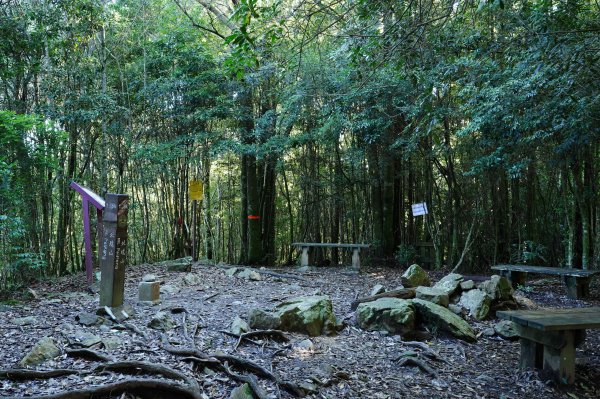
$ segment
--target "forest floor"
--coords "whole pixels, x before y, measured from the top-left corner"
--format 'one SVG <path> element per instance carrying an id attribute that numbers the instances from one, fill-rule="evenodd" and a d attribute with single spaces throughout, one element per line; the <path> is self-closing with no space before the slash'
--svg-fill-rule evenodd
<path id="1" fill-rule="evenodd" d="M 65 369 L 78 370 L 78 374 L 47 379 L 15 381 L 0 378 L 0 397 L 35 397 L 133 379 L 117 371 L 93 372 L 101 361 L 87 360 L 67 354 L 67 349 L 76 347 L 84 337 L 97 341 L 89 348 L 116 361 L 143 361 L 170 367 L 196 379 L 200 386 L 203 398 L 228 398 L 232 390 L 241 384 L 226 373 L 196 368 L 182 357 L 167 352 L 161 342 L 161 333 L 146 326 L 158 310 L 172 310 L 177 326 L 165 334 L 170 342 L 190 346 L 190 339 L 202 353 L 228 354 L 255 362 L 287 381 L 315 389 L 307 398 L 600 398 L 600 330 L 590 330 L 582 346 L 577 350 L 576 383 L 568 388 L 540 379 L 536 371 L 519 371 L 519 343 L 483 334 L 497 319 L 470 323 L 478 333 L 478 342 L 471 344 L 445 336 L 434 337 L 425 343 L 439 355 L 439 359 L 424 359 L 437 375 L 432 376 L 415 367 L 399 367 L 396 361 L 400 352 L 421 350 L 405 345 L 399 337 L 357 329 L 350 303 L 358 297 L 368 296 L 374 284 L 383 284 L 388 290 L 400 286 L 401 269 L 370 267 L 361 274 L 352 274 L 339 267 L 318 268 L 302 273 L 293 268 L 267 270 L 287 274 L 285 278 L 262 274 L 262 281 L 252 281 L 227 275 L 224 268 L 199 264 L 193 266 L 192 272 L 200 276 L 200 284 L 189 285 L 184 282 L 185 273 L 168 273 L 163 264 L 133 266 L 127 270 L 126 301 L 136 310 L 126 329 L 123 325 L 83 326 L 78 324 L 77 317 L 85 313 L 95 313 L 98 307 L 98 296 L 87 293 L 84 274 L 80 274 L 32 286 L 37 298 L 23 302 L 0 305 L 0 369 L 19 368 L 19 362 L 41 337 L 49 336 L 61 343 L 61 355 L 38 366 L 38 370 Z M 286 334 L 291 341 L 283 343 L 259 337 L 236 347 L 237 339 L 222 332 L 228 329 L 236 316 L 246 319 L 250 310 L 256 307 L 269 309 L 284 298 L 318 293 L 327 294 L 332 299 L 336 316 L 348 324 L 337 336 L 308 337 L 298 334 Z M 600 305 L 600 288 L 597 281 L 591 287 L 591 300 L 579 301 L 566 298 L 564 288 L 558 279 L 530 280 L 520 293 L 544 307 L 580 307 Z M 137 286 L 147 272 L 157 275 L 162 284 L 171 286 L 171 294 L 161 293 L 161 304 L 154 306 L 144 306 L 137 303 Z M 293 397 L 268 379 L 258 378 L 259 384 L 270 396 L 286 398 Z M 19 326 L 10 320 L 34 315 L 34 322 Z M 443 277 L 441 273 L 433 273 L 433 280 Z M 136 398 L 125 394 L 119 398 Z"/>

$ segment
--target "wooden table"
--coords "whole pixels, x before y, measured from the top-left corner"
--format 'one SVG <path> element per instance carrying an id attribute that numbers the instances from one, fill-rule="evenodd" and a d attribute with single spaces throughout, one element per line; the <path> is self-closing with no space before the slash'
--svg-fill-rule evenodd
<path id="1" fill-rule="evenodd" d="M 520 369 L 533 368 L 543 369 L 546 374 L 563 384 L 572 384 L 575 379 L 575 348 L 585 340 L 585 330 L 591 328 L 600 328 L 600 307 L 558 309 L 523 311 L 502 311 L 496 312 L 499 318 L 513 321 L 520 338 L 521 351 L 520 356 Z"/>
<path id="2" fill-rule="evenodd" d="M 352 261 L 352 267 L 356 269 L 360 269 L 360 249 L 367 248 L 371 245 L 367 244 L 353 244 L 331 243 L 310 243 L 296 242 L 291 245 L 301 248 L 302 252 L 301 257 L 301 266 L 308 266 L 309 262 L 308 250 L 312 247 L 331 248 L 345 248 L 353 250 Z"/>
<path id="3" fill-rule="evenodd" d="M 517 284 L 523 285 L 525 281 L 525 275 L 529 273 L 561 276 L 566 286 L 568 298 L 581 299 L 589 297 L 589 282 L 593 276 L 600 273 L 598 270 L 587 270 L 568 268 L 563 268 L 525 265 L 515 265 L 501 264 L 492 266 L 492 270 L 500 271 L 500 274 L 508 279 L 515 289 Z"/>

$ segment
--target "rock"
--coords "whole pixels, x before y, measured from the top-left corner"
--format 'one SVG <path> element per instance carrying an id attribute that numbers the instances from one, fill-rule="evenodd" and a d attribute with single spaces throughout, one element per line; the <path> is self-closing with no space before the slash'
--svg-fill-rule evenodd
<path id="1" fill-rule="evenodd" d="M 138 289 L 138 300 L 145 303 L 154 304 L 158 303 L 160 300 L 160 282 L 155 281 L 148 282 L 144 281 L 139 284 Z"/>
<path id="2" fill-rule="evenodd" d="M 316 393 L 318 389 L 317 385 L 307 381 L 300 381 L 298 384 L 299 387 L 303 390 L 310 394 L 312 394 Z"/>
<path id="3" fill-rule="evenodd" d="M 60 351 L 58 347 L 56 342 L 50 337 L 45 337 L 38 341 L 35 345 L 27 355 L 21 360 L 20 365 L 24 367 L 27 366 L 38 365 L 42 363 L 47 360 L 52 359 L 60 355 Z"/>
<path id="4" fill-rule="evenodd" d="M 490 279 L 481 283 L 478 288 L 486 292 L 490 296 L 493 301 L 498 301 L 507 300 L 511 299 L 514 291 L 509 280 L 504 277 L 497 275 L 493 275 Z"/>
<path id="5" fill-rule="evenodd" d="M 407 269 L 401 277 L 402 284 L 407 287 L 430 286 L 430 279 L 426 271 L 416 264 L 413 264 Z"/>
<path id="6" fill-rule="evenodd" d="M 24 326 L 36 324 L 38 320 L 35 316 L 25 316 L 27 317 L 15 318 L 11 319 L 11 323 L 20 326 Z"/>
<path id="7" fill-rule="evenodd" d="M 413 305 L 407 300 L 395 298 L 381 298 L 377 300 L 359 304 L 357 311 L 357 323 L 362 328 L 371 331 L 386 331 L 395 334 L 403 335 L 413 330 L 415 323 L 415 311 Z"/>
<path id="8" fill-rule="evenodd" d="M 231 267 L 225 271 L 225 274 L 228 276 L 233 276 L 237 273 L 239 269 L 236 267 Z"/>
<path id="9" fill-rule="evenodd" d="M 436 283 L 433 287 L 440 290 L 444 291 L 449 297 L 456 293 L 459 288 L 461 283 L 464 279 L 462 275 L 454 273 L 452 273 L 445 276 Z"/>
<path id="10" fill-rule="evenodd" d="M 194 285 L 199 285 L 203 280 L 201 276 L 197 274 L 193 273 L 189 273 L 184 276 L 183 280 L 185 284 L 193 286 Z"/>
<path id="11" fill-rule="evenodd" d="M 116 337 L 108 337 L 102 339 L 102 343 L 105 349 L 108 350 L 113 350 L 118 348 L 122 345 L 123 341 L 120 338 Z"/>
<path id="12" fill-rule="evenodd" d="M 148 327 L 161 331 L 167 331 L 175 327 L 175 322 L 169 313 L 164 312 L 159 310 L 153 317 L 149 323 Z"/>
<path id="13" fill-rule="evenodd" d="M 417 312 L 417 318 L 421 321 L 433 331 L 435 330 L 448 332 L 457 338 L 470 342 L 475 342 L 476 338 L 473 329 L 461 318 L 446 308 L 424 300 L 418 299 L 413 299 L 409 301 L 414 305 Z"/>
<path id="14" fill-rule="evenodd" d="M 460 287 L 462 291 L 467 291 L 475 288 L 475 284 L 473 280 L 467 280 L 460 283 Z"/>
<path id="15" fill-rule="evenodd" d="M 490 310 L 491 300 L 490 296 L 485 292 L 479 289 L 473 289 L 463 293 L 460 298 L 459 305 L 463 307 L 469 311 L 469 315 L 473 317 L 478 320 L 484 320 L 488 315 Z"/>
<path id="16" fill-rule="evenodd" d="M 299 297 L 288 300 L 276 306 L 272 312 L 267 312 L 260 309 L 255 309 L 251 311 L 249 318 L 249 323 L 250 327 L 260 329 L 280 329 L 286 331 L 303 333 L 312 336 L 317 336 L 323 334 L 332 334 L 336 332 L 337 322 L 333 310 L 331 301 L 328 296 L 316 296 Z"/>
<path id="17" fill-rule="evenodd" d="M 87 348 L 97 344 L 103 340 L 99 337 L 89 332 L 81 330 L 77 330 L 72 334 L 68 337 L 69 343 L 72 346 L 82 347 Z"/>
<path id="18" fill-rule="evenodd" d="M 383 285 L 379 284 L 376 284 L 371 291 L 370 296 L 374 296 L 385 292 L 386 291 Z"/>
<path id="19" fill-rule="evenodd" d="M 519 339 L 519 335 L 516 330 L 512 321 L 506 320 L 502 320 L 497 323 L 493 327 L 496 334 L 505 339 L 510 340 L 515 340 Z"/>
<path id="20" fill-rule="evenodd" d="M 75 316 L 75 320 L 80 324 L 84 326 L 92 326 L 100 323 L 99 316 L 90 313 L 82 312 Z"/>
<path id="21" fill-rule="evenodd" d="M 248 325 L 252 328 L 259 329 L 278 329 L 281 321 L 278 317 L 270 312 L 267 312 L 261 309 L 254 309 L 250 312 Z"/>
<path id="22" fill-rule="evenodd" d="M 257 272 L 251 269 L 247 268 L 246 268 L 241 271 L 241 272 L 237 274 L 237 277 L 246 279 L 252 281 L 258 281 L 262 280 L 262 279 L 261 275 Z"/>
<path id="23" fill-rule="evenodd" d="M 145 274 L 142 278 L 142 282 L 154 282 L 159 280 L 155 274 Z"/>
<path id="24" fill-rule="evenodd" d="M 310 269 L 310 267 L 308 266 L 302 266 L 298 268 L 295 270 L 301 273 L 304 273 L 309 271 Z"/>
<path id="25" fill-rule="evenodd" d="M 519 308 L 523 308 L 527 310 L 535 310 L 542 309 L 542 307 L 534 301 L 526 297 L 516 293 L 512 296 Z"/>
<path id="26" fill-rule="evenodd" d="M 276 306 L 275 312 L 281 321 L 280 328 L 285 331 L 305 333 L 311 336 L 317 336 L 322 334 L 329 335 L 335 333 L 337 325 L 337 321 L 334 314 L 331 299 L 327 296 L 319 295 L 314 296 L 298 297 L 284 302 Z"/>
<path id="27" fill-rule="evenodd" d="M 240 335 L 249 331 L 250 331 L 250 328 L 247 322 L 242 319 L 238 316 L 236 316 L 231 325 L 230 330 L 233 334 Z"/>
<path id="28" fill-rule="evenodd" d="M 489 327 L 491 328 L 486 328 L 481 331 L 482 335 L 490 337 L 494 336 L 496 334 L 494 328 Z"/>
<path id="29" fill-rule="evenodd" d="M 246 383 L 236 388 L 230 393 L 229 399 L 253 399 L 254 395 L 252 390 L 249 385 L 249 384 Z"/>
<path id="30" fill-rule="evenodd" d="M 309 339 L 306 339 L 294 344 L 294 348 L 297 349 L 301 350 L 310 351 L 314 350 L 314 346 L 313 342 Z"/>
<path id="31" fill-rule="evenodd" d="M 432 302 L 441 306 L 448 307 L 449 303 L 449 297 L 446 291 L 437 288 L 420 286 L 416 290 L 416 298 L 426 300 Z"/>
<path id="32" fill-rule="evenodd" d="M 96 314 L 100 316 L 105 316 L 112 320 L 114 317 L 117 321 L 121 322 L 135 315 L 135 312 L 132 306 L 128 304 L 125 304 L 119 307 L 112 307 L 112 308 L 105 306 L 101 307 L 97 309 Z"/>
<path id="33" fill-rule="evenodd" d="M 173 285 L 167 284 L 161 286 L 159 292 L 162 294 L 172 295 L 178 293 L 180 290 L 180 288 Z"/>
<path id="34" fill-rule="evenodd" d="M 458 304 L 452 304 L 452 303 L 448 305 L 448 309 L 454 313 L 462 317 L 466 315 L 467 313 L 462 306 L 456 305 Z"/>
<path id="35" fill-rule="evenodd" d="M 177 260 L 170 262 L 166 263 L 166 268 L 167 272 L 191 272 L 192 263 L 191 262 L 191 258 L 189 261 L 184 259 L 185 260 Z"/>

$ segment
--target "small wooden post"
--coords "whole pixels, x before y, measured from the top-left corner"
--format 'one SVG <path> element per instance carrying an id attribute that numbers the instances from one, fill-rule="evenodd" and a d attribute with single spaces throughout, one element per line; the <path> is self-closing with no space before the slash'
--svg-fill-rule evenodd
<path id="1" fill-rule="evenodd" d="M 124 291 L 125 269 L 127 265 L 127 224 L 128 196 L 121 194 L 112 194 L 108 193 L 106 197 L 106 205 L 103 218 L 103 226 L 102 245 L 100 249 L 101 284 L 100 293 L 100 306 L 118 307 L 123 305 L 124 297 Z"/>
<path id="2" fill-rule="evenodd" d="M 360 259 L 359 254 L 360 248 L 356 247 L 351 249 L 353 250 L 352 258 L 352 267 L 357 270 L 360 270 Z"/>
<path id="3" fill-rule="evenodd" d="M 193 200 L 192 203 L 192 257 L 194 262 L 198 262 L 198 254 L 197 231 L 197 200 Z"/>
<path id="4" fill-rule="evenodd" d="M 309 260 L 308 253 L 309 247 L 305 246 L 302 246 L 301 265 L 301 267 L 308 266 Z"/>

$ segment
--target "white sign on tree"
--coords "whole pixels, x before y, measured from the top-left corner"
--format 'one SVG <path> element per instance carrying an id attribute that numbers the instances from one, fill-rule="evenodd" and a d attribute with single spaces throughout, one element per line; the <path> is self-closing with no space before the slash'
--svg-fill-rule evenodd
<path id="1" fill-rule="evenodd" d="M 419 203 L 415 204 L 412 205 L 412 210 L 413 216 L 420 216 L 428 214 L 427 204 L 424 201 L 423 203 Z"/>

